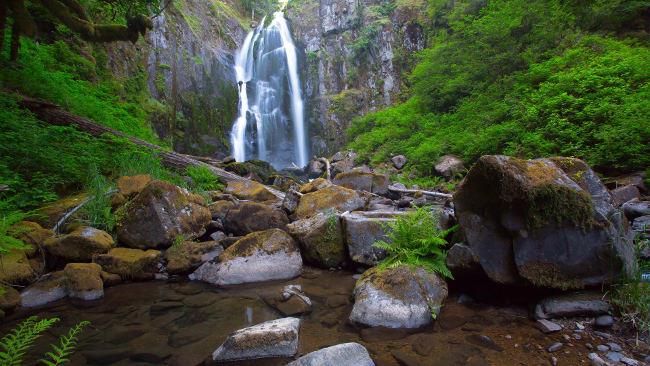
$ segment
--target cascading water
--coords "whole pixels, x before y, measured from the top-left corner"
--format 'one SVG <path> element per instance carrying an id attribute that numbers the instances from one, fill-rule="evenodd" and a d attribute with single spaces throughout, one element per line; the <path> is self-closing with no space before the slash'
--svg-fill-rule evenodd
<path id="1" fill-rule="evenodd" d="M 231 137 L 232 152 L 236 161 L 244 161 L 250 159 L 268 160 L 277 170 L 294 165 L 301 167 L 306 166 L 308 157 L 306 133 L 304 123 L 304 111 L 296 51 L 286 20 L 282 12 L 275 12 L 269 26 L 264 27 L 265 19 L 261 21 L 259 26 L 248 34 L 235 59 L 235 69 L 237 81 L 239 85 L 239 114 L 232 128 Z"/>

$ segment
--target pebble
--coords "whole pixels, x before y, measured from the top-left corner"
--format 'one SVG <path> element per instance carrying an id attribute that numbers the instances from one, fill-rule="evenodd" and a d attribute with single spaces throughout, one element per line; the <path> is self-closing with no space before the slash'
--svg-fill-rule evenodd
<path id="1" fill-rule="evenodd" d="M 585 346 L 587 349 L 591 350 L 593 349 L 593 345 L 590 343 L 586 343 Z"/>
<path id="2" fill-rule="evenodd" d="M 610 349 L 615 352 L 620 352 L 622 351 L 622 347 L 616 343 L 611 342 L 607 343 L 607 347 L 608 345 Z"/>
<path id="3" fill-rule="evenodd" d="M 606 345 L 598 345 L 597 348 L 598 351 L 601 352 L 605 352 L 609 351 L 609 347 Z"/>
<path id="4" fill-rule="evenodd" d="M 512 336 L 510 335 L 505 335 L 505 338 L 508 339 L 512 339 Z"/>
<path id="5" fill-rule="evenodd" d="M 576 340 L 581 340 L 582 338 L 583 337 L 579 334 L 573 334 L 573 338 Z"/>
<path id="6" fill-rule="evenodd" d="M 612 316 L 608 315 L 602 315 L 598 317 L 597 317 L 595 321 L 595 325 L 602 328 L 607 328 L 611 327 L 614 323 L 614 320 Z"/>
<path id="7" fill-rule="evenodd" d="M 558 362 L 558 359 L 555 357 L 551 357 L 551 363 L 553 366 L 557 366 Z"/>
<path id="8" fill-rule="evenodd" d="M 606 357 L 610 360 L 614 362 L 620 362 L 623 356 L 621 353 L 617 352 L 608 352 L 606 355 Z"/>
<path id="9" fill-rule="evenodd" d="M 602 338 L 609 339 L 610 339 L 613 337 L 608 333 L 598 331 L 594 331 L 594 334 Z"/>
<path id="10" fill-rule="evenodd" d="M 626 357 L 622 357 L 620 361 L 625 364 L 629 366 L 638 366 L 639 364 L 640 363 L 636 360 L 631 358 Z"/>
<path id="11" fill-rule="evenodd" d="M 595 353 L 590 353 L 588 356 L 591 365 L 594 366 L 607 366 L 607 362 L 600 357 L 600 356 Z"/>
<path id="12" fill-rule="evenodd" d="M 563 337 L 564 340 L 568 342 L 571 340 L 570 336 L 566 334 L 564 334 Z"/>
<path id="13" fill-rule="evenodd" d="M 576 329 L 580 330 L 584 330 L 585 328 L 585 327 L 582 323 L 578 322 L 576 322 Z"/>
<path id="14" fill-rule="evenodd" d="M 558 342 L 554 343 L 546 350 L 551 353 L 555 352 L 559 350 L 563 347 L 563 344 L 561 342 Z"/>

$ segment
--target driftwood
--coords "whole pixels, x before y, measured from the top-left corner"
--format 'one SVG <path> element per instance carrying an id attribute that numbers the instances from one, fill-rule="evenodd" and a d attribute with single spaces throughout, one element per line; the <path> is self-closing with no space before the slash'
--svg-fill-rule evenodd
<path id="1" fill-rule="evenodd" d="M 251 181 L 250 180 L 207 163 L 198 160 L 194 157 L 187 155 L 165 150 L 159 146 L 127 135 L 121 132 L 98 124 L 86 118 L 71 113 L 52 103 L 36 99 L 26 97 L 19 103 L 21 107 L 30 111 L 44 122 L 55 125 L 64 126 L 73 126 L 82 131 L 94 136 L 98 137 L 105 134 L 109 134 L 127 139 L 134 144 L 153 150 L 158 154 L 162 162 L 166 167 L 182 171 L 191 166 L 202 166 L 208 168 L 222 183 L 237 182 Z M 284 193 L 276 189 L 267 186 L 265 187 L 279 199 L 284 199 Z"/>
<path id="2" fill-rule="evenodd" d="M 424 195 L 430 196 L 432 197 L 450 199 L 452 198 L 452 194 L 422 190 L 414 189 L 405 189 L 399 188 L 392 186 L 388 186 L 388 190 L 393 192 L 400 193 L 414 194 L 418 192 L 422 193 Z"/>

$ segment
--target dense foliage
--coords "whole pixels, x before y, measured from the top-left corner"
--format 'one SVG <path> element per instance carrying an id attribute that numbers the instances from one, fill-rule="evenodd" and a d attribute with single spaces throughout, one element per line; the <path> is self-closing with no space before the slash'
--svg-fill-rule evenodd
<path id="1" fill-rule="evenodd" d="M 650 9 L 650 1 L 590 1 L 584 2 L 501 0 L 487 2 L 431 0 L 430 15 L 433 25 L 430 47 L 424 50 L 410 78 L 412 96 L 403 103 L 357 119 L 350 130 L 351 147 L 361 153 L 362 158 L 376 163 L 386 161 L 392 154 L 405 154 L 419 175 L 432 174 L 433 162 L 442 154 L 453 153 L 470 162 L 484 154 L 501 153 L 523 157 L 534 157 L 556 155 L 576 156 L 608 171 L 625 171 L 642 169 L 650 165 L 650 66 L 650 52 L 645 29 L 638 30 L 639 19 Z"/>

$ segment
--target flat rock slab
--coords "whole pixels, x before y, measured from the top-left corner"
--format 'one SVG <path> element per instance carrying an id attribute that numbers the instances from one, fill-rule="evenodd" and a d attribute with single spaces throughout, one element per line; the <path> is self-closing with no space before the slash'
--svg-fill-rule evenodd
<path id="1" fill-rule="evenodd" d="M 536 305 L 535 312 L 536 319 L 548 319 L 579 316 L 595 316 L 608 313 L 611 309 L 609 303 L 603 300 L 601 294 L 597 293 L 586 292 L 584 293 L 572 293 L 546 298 L 541 301 Z"/>
<path id="2" fill-rule="evenodd" d="M 345 343 L 321 349 L 310 353 L 288 364 L 287 366 L 374 366 L 374 363 L 370 357 L 368 352 L 365 347 L 357 343 Z"/>
<path id="3" fill-rule="evenodd" d="M 269 321 L 253 326 L 238 330 L 229 335 L 222 345 L 213 353 L 212 358 L 215 361 L 232 361 L 274 357 L 290 357 L 296 354 L 299 342 L 299 337 L 300 319 L 288 317 Z"/>

